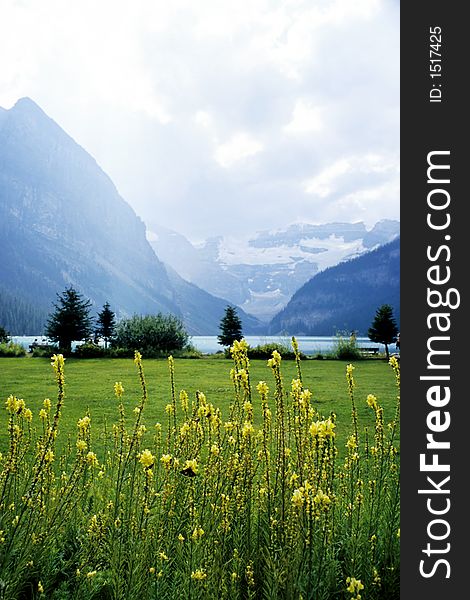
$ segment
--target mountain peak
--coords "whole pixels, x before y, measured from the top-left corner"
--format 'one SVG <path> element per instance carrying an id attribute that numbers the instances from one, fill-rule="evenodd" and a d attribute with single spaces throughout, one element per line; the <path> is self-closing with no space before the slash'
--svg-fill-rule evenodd
<path id="1" fill-rule="evenodd" d="M 18 99 L 14 105 L 11 110 L 15 112 L 19 111 L 23 112 L 32 113 L 38 113 L 42 115 L 47 116 L 46 115 L 39 105 L 30 98 L 26 96 Z"/>

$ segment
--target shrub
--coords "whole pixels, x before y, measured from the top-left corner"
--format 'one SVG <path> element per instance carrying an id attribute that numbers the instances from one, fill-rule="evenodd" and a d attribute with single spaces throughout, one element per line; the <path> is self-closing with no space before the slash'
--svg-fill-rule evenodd
<path id="1" fill-rule="evenodd" d="M 168 354 L 187 347 L 189 337 L 181 320 L 173 315 L 166 315 L 160 314 L 141 316 L 135 315 L 131 318 L 121 320 L 116 327 L 115 334 L 112 344 L 114 348 L 124 348 L 134 351 L 138 350 L 147 357 L 156 357 Z"/>
<path id="2" fill-rule="evenodd" d="M 26 355 L 26 351 L 22 345 L 12 342 L 2 342 L 0 345 L 0 357 L 21 357 Z"/>
<path id="3" fill-rule="evenodd" d="M 92 358 L 103 357 L 107 355 L 107 353 L 105 349 L 92 341 L 88 341 L 78 346 L 74 349 L 73 355 L 78 358 Z"/>
<path id="4" fill-rule="evenodd" d="M 48 345 L 43 344 L 39 347 L 33 348 L 32 353 L 32 357 L 37 358 L 49 358 L 58 352 L 58 346 L 52 344 Z"/>
<path id="5" fill-rule="evenodd" d="M 295 360 L 295 352 L 286 345 L 279 343 L 272 342 L 272 343 L 261 344 L 254 347 L 248 347 L 248 357 L 251 359 L 267 359 L 271 358 L 273 352 L 276 351 L 280 354 L 283 359 L 290 360 Z M 305 359 L 306 358 L 304 354 L 300 353 L 300 358 Z"/>
<path id="6" fill-rule="evenodd" d="M 343 332 L 337 332 L 336 339 L 331 354 L 335 358 L 341 360 L 361 360 L 362 355 L 358 346 L 356 338 L 354 334 L 350 335 L 346 334 Z"/>

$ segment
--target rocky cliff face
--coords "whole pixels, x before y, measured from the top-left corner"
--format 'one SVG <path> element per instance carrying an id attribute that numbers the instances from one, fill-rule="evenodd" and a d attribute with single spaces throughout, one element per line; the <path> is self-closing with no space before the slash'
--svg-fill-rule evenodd
<path id="1" fill-rule="evenodd" d="M 296 292 L 286 307 L 275 316 L 268 327 L 271 334 L 286 333 L 293 335 L 333 335 L 338 331 L 357 331 L 359 335 L 366 335 L 374 317 L 377 308 L 383 304 L 391 304 L 395 318 L 399 323 L 400 313 L 400 241 L 399 238 L 374 250 L 325 270 L 312 278 Z"/>
<path id="2" fill-rule="evenodd" d="M 160 312 L 182 315 L 185 296 L 182 283 L 177 292 L 162 262 L 158 259 L 146 238 L 146 227 L 120 195 L 112 182 L 92 157 L 69 136 L 30 99 L 24 97 L 12 109 L 0 111 L 0 238 L 2 242 L 0 269 L 0 291 L 27 302 L 44 311 L 49 310 L 58 293 L 71 283 L 100 309 L 107 300 L 119 316 Z M 223 309 L 218 316 L 206 307 L 196 307 L 192 302 L 192 311 L 184 310 L 185 322 L 190 332 L 204 330 L 208 334 L 218 332 L 214 321 L 223 317 Z"/>

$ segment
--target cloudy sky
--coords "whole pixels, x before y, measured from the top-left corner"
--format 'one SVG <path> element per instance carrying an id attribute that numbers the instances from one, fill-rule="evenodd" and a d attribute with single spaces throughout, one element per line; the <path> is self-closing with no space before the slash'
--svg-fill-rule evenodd
<path id="1" fill-rule="evenodd" d="M 0 106 L 10 108 L 18 98 L 28 95 L 92 155 L 113 180 L 121 194 L 149 226 L 159 224 L 177 230 L 195 241 L 218 234 L 237 234 L 280 228 L 295 222 L 364 221 L 369 227 L 382 218 L 399 218 L 399 0 L 133 0 L 0 0 Z"/>

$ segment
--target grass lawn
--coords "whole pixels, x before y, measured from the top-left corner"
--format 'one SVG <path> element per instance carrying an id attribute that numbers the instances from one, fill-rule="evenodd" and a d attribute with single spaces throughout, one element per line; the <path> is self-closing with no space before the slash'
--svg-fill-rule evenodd
<path id="1" fill-rule="evenodd" d="M 130 425 L 134 416 L 132 411 L 142 395 L 136 368 L 132 359 L 80 359 L 68 358 L 65 363 L 66 397 L 62 413 L 58 443 L 64 442 L 68 435 L 75 436 L 77 420 L 90 410 L 95 450 L 100 451 L 100 434 L 106 422 L 109 426 L 117 420 L 117 402 L 113 388 L 115 382 L 121 381 L 125 390 L 123 402 Z M 313 393 L 313 401 L 319 413 L 326 416 L 333 411 L 337 416 L 338 446 L 341 450 L 351 429 L 351 408 L 345 375 L 347 362 L 334 360 L 307 360 L 302 363 L 303 384 Z M 54 405 L 57 392 L 52 368 L 48 359 L 26 357 L 22 358 L 0 358 L 0 396 L 3 403 L 10 394 L 23 398 L 34 415 L 33 423 L 39 424 L 38 413 L 45 397 L 49 397 Z M 223 419 L 228 419 L 229 407 L 233 399 L 233 389 L 229 374 L 232 364 L 230 360 L 212 357 L 200 359 L 175 359 L 175 378 L 177 395 L 184 388 L 192 399 L 197 390 L 203 391 L 208 400 L 221 409 Z M 397 391 L 393 370 L 385 361 L 372 359 L 355 362 L 355 398 L 361 432 L 366 425 L 373 431 L 374 412 L 367 406 L 366 398 L 369 393 L 376 395 L 384 410 L 385 424 L 390 421 L 395 413 Z M 143 422 L 150 430 L 157 421 L 165 426 L 167 419 L 164 406 L 172 400 L 167 360 L 144 358 L 143 362 L 149 398 L 144 411 Z M 253 389 L 260 380 L 265 380 L 274 391 L 274 380 L 265 360 L 252 360 L 249 368 Z M 285 387 L 288 391 L 292 380 L 296 375 L 295 362 L 283 361 L 282 370 Z M 4 452 L 7 439 L 7 411 L 0 410 L 0 449 Z M 261 416 L 257 392 L 253 391 L 255 422 Z"/>

